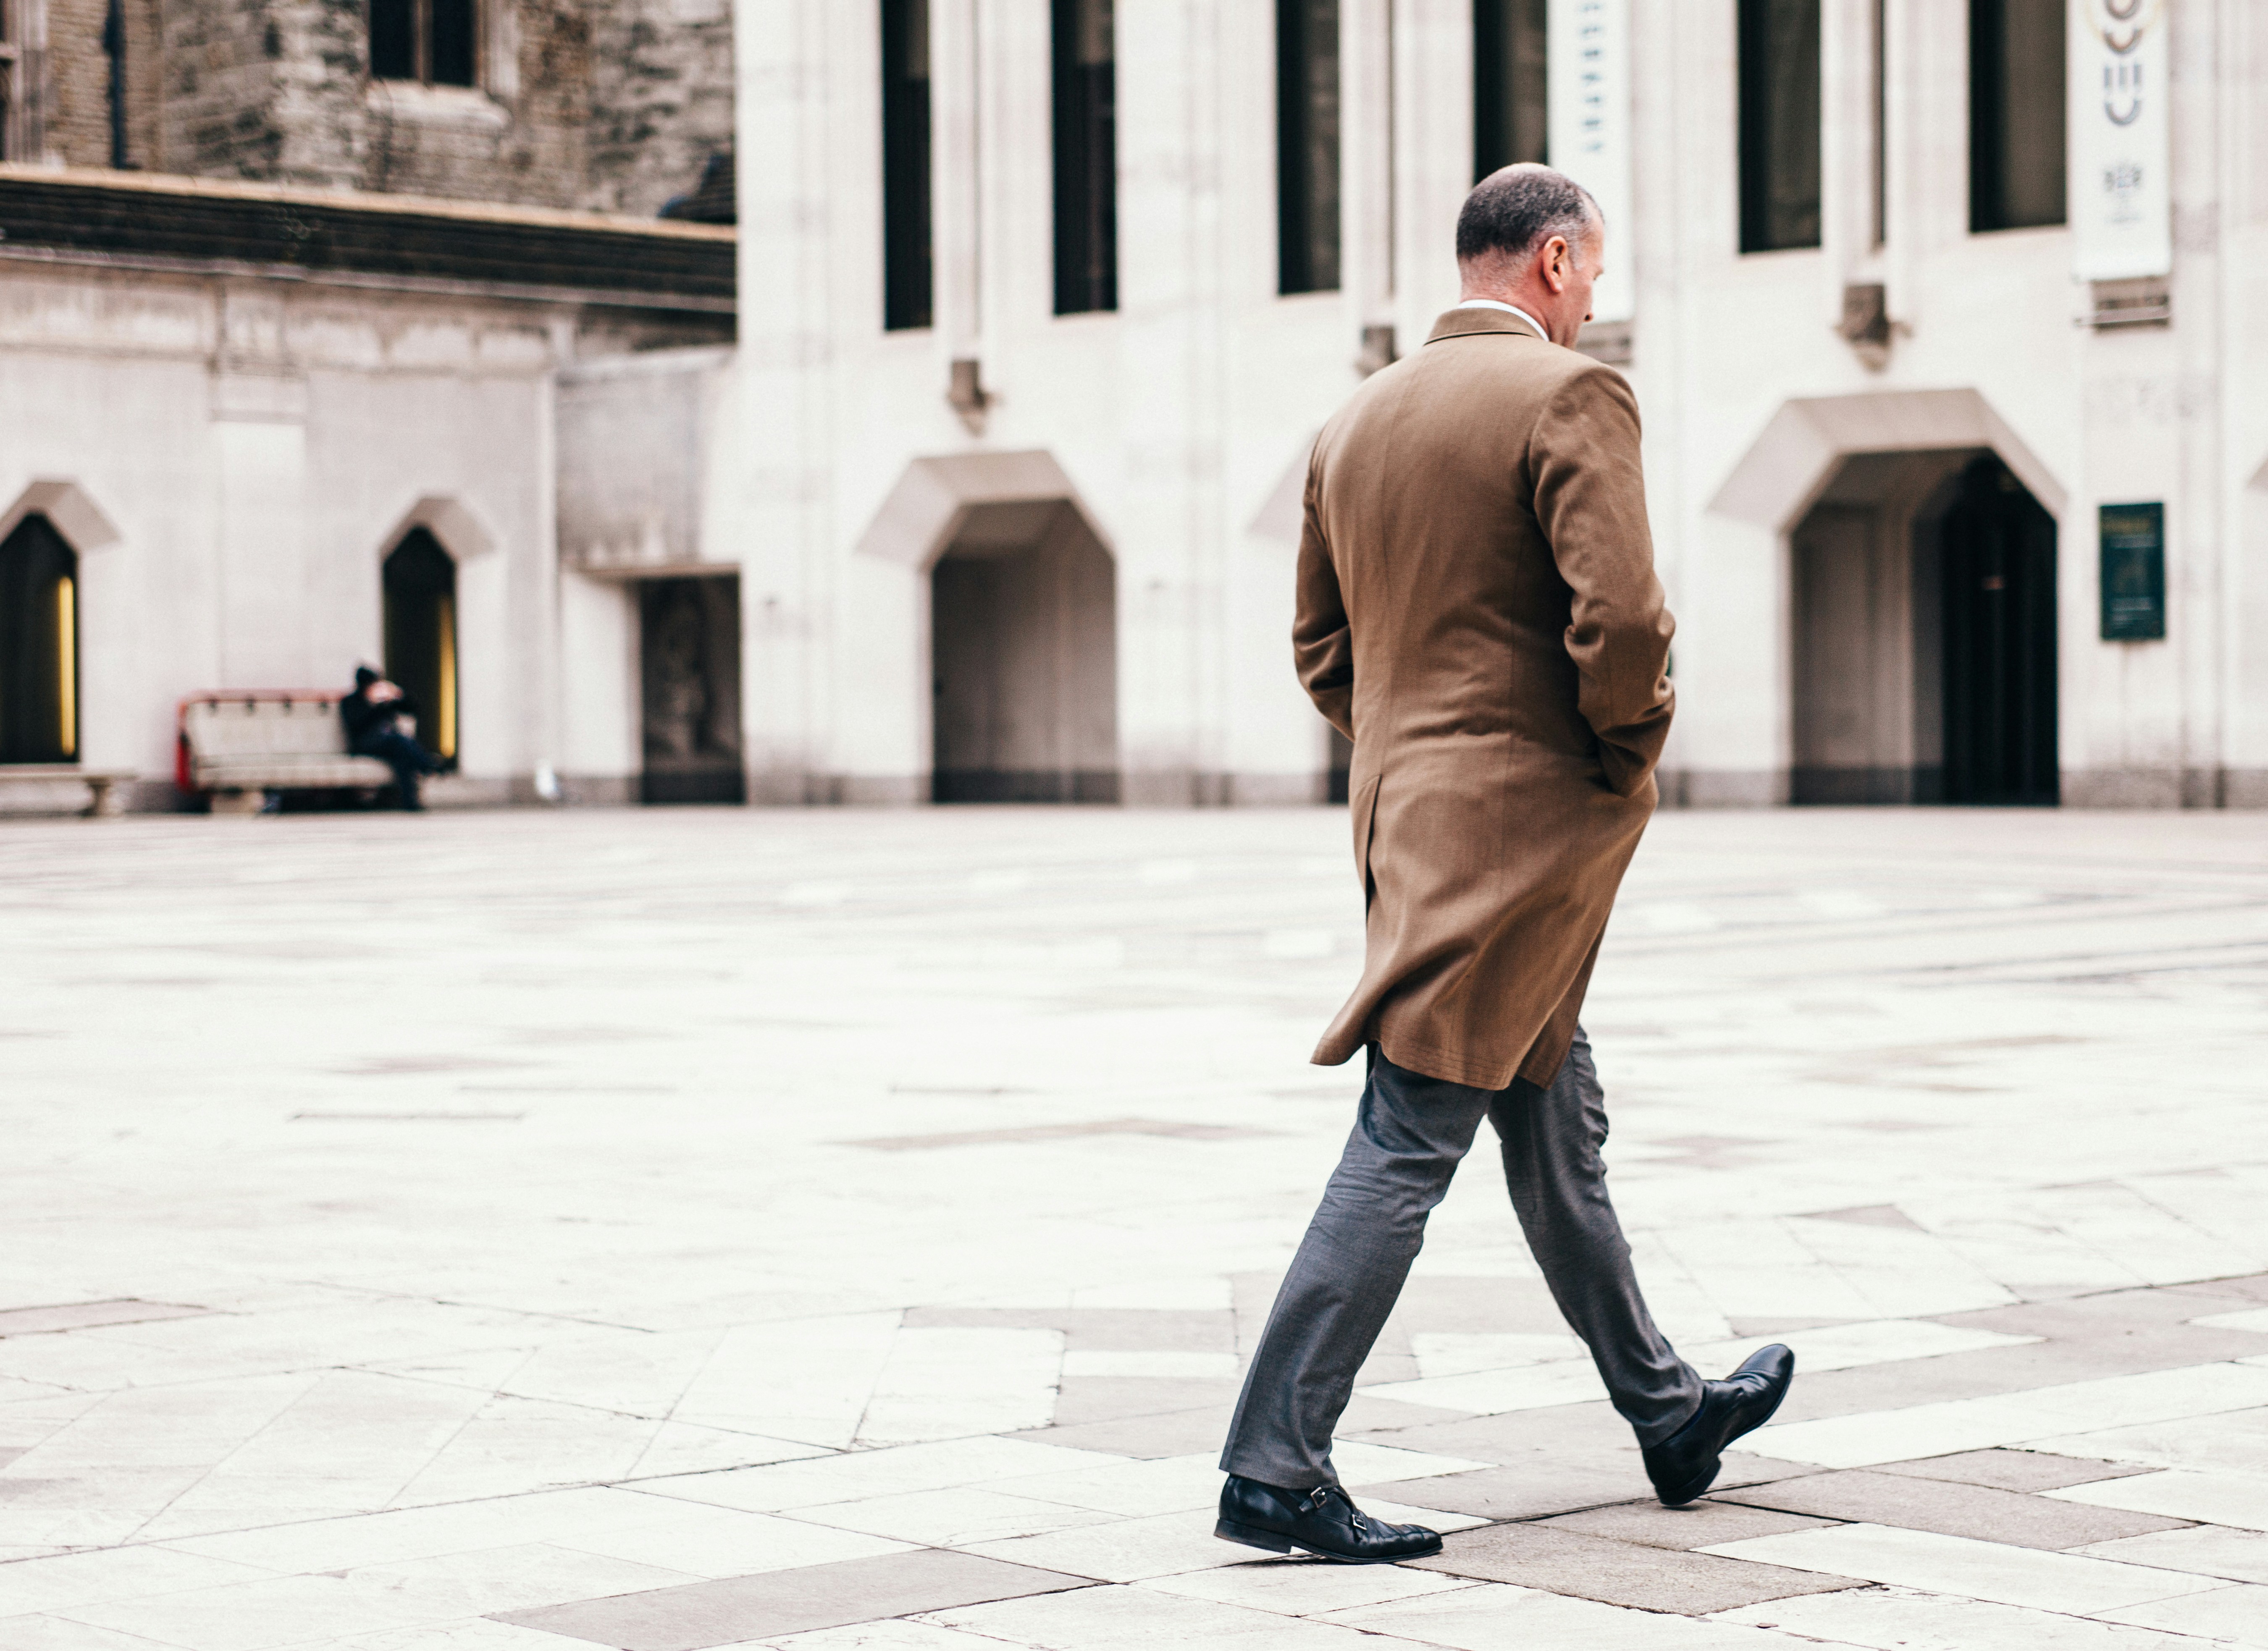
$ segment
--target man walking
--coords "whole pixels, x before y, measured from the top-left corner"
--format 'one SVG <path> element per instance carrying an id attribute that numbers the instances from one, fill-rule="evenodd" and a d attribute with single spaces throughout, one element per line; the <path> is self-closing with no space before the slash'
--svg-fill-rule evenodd
<path id="1" fill-rule="evenodd" d="M 1649 1317 L 1603 1180 L 1603 1100 L 1578 1016 L 1619 883 L 1657 798 L 1653 774 L 1672 714 L 1666 666 L 1672 627 L 1651 561 L 1635 399 L 1621 375 L 1572 350 L 1600 269 L 1606 226 L 1587 192 L 1550 168 L 1521 165 L 1492 174 L 1470 193 L 1456 225 L 1462 297 L 1416 356 L 1372 376 L 1317 439 L 1306 490 L 1293 644 L 1301 680 L 1327 719 L 1355 743 L 1350 789 L 1356 862 L 1367 902 L 1366 969 L 1314 1058 L 1335 1065 L 1365 1048 L 1370 1066 L 1356 1126 L 1276 1301 L 1230 1427 L 1217 1535 L 1271 1550 L 1376 1563 L 1438 1552 L 1438 1534 L 1367 1519 L 1339 1487 L 1330 1461 L 1331 1434 L 1420 1246 L 1425 1222 L 1487 1114 L 1499 1138 L 1514 1210 L 1559 1309 L 1587 1346 L 1665 1504 L 1690 1502 L 1712 1483 L 1725 1446 L 1770 1419 L 1793 1372 L 1788 1348 L 1765 1348 L 1725 1381 L 1705 1381 L 1675 1354 Z"/>

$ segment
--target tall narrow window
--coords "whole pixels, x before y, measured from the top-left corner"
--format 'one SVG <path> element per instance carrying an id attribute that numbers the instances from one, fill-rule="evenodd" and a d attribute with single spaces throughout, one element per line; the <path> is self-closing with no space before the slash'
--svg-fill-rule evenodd
<path id="1" fill-rule="evenodd" d="M 1872 47 L 1871 119 L 1872 131 L 1872 244 L 1876 249 L 1887 245 L 1889 238 L 1889 181 L 1888 54 L 1887 0 L 1874 0 L 1871 27 Z"/>
<path id="2" fill-rule="evenodd" d="M 478 0 L 369 0 L 370 74 L 375 78 L 470 87 L 478 82 Z"/>
<path id="3" fill-rule="evenodd" d="M 419 741 L 441 757 L 456 756 L 459 738 L 455 561 L 428 530 L 414 529 L 386 560 L 382 577 L 384 666 L 387 677 L 402 687 L 413 704 Z"/>
<path id="4" fill-rule="evenodd" d="M 2063 0 L 1970 0 L 1970 226 L 1973 232 L 2063 224 L 2066 220 L 2066 6 Z"/>
<path id="5" fill-rule="evenodd" d="M 1473 0 L 1475 180 L 1514 162 L 1542 162 L 1548 159 L 1548 0 Z"/>
<path id="6" fill-rule="evenodd" d="M 933 322 L 933 255 L 932 205 L 932 117 L 929 38 L 929 0 L 881 0 L 884 284 L 884 326 L 892 330 L 929 327 Z"/>
<path id="7" fill-rule="evenodd" d="M 1115 310 L 1117 305 L 1116 184 L 1115 42 L 1112 0 L 1052 0 L 1053 106 L 1056 313 L 1062 314 Z"/>
<path id="8" fill-rule="evenodd" d="M 102 48 L 108 60 L 107 87 L 111 167 L 124 170 L 129 165 L 126 23 L 124 0 L 108 0 L 101 39 Z"/>
<path id="9" fill-rule="evenodd" d="M 16 0 L 0 0 L 0 162 L 26 158 L 29 147 L 20 128 L 23 109 L 18 84 L 25 67 Z"/>
<path id="10" fill-rule="evenodd" d="M 1740 249 L 1745 253 L 1818 246 L 1821 243 L 1821 0 L 1738 0 Z"/>
<path id="11" fill-rule="evenodd" d="M 78 748 L 77 555 L 43 515 L 24 518 L 0 545 L 0 763 L 48 763 L 76 760 Z"/>
<path id="12" fill-rule="evenodd" d="M 1340 279 L 1339 0 L 1277 0 L 1278 173 L 1280 291 L 1285 294 L 1336 290 Z"/>

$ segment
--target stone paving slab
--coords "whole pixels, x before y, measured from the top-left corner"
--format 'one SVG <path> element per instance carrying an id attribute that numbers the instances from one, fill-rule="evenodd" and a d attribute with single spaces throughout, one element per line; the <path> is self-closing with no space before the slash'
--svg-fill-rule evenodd
<path id="1" fill-rule="evenodd" d="M 1796 1597 L 1725 1613 L 1713 1621 L 1778 1629 L 1803 1644 L 1866 1647 L 1876 1651 L 2205 1651 L 2198 1640 L 2146 1628 L 1918 1589 L 1888 1587 Z"/>
<path id="2" fill-rule="evenodd" d="M 2254 1302 L 2268 1302 L 2268 1273 L 2242 1277 L 2225 1278 L 2170 1287 L 2172 1293 L 2216 1297 L 2229 1296 Z"/>
<path id="3" fill-rule="evenodd" d="M 2205 1591 L 2225 1584 L 2190 1574 L 1902 1528 L 1854 1523 L 1735 1541 L 1715 1550 L 1720 1555 L 1935 1592 L 1950 1593 L 2023 1608 L 2074 1615 L 2101 1614 Z"/>
<path id="4" fill-rule="evenodd" d="M 1469 1579 L 1402 1566 L 1344 1566 L 1300 1557 L 1233 1566 L 1155 1579 L 1139 1585 L 1142 1589 L 1219 1603 L 1307 1617 L 1472 1587 Z"/>
<path id="5" fill-rule="evenodd" d="M 1020 1439 L 1138 1458 L 1163 1458 L 1219 1447 L 1225 1435 L 1231 1406 L 1217 1405 L 1189 1409 L 1167 1410 L 1062 1427 L 1052 1426 L 1010 1435 Z"/>
<path id="6" fill-rule="evenodd" d="M 1064 1310 L 932 1307 L 909 1310 L 901 1321 L 904 1328 L 1034 1328 L 1058 1330 L 1065 1335 L 1067 1350 L 1236 1352 L 1234 1328 L 1231 1313 L 1165 1310 Z"/>
<path id="7" fill-rule="evenodd" d="M 1677 1508 L 1664 1508 L 1657 1500 L 1636 1501 L 1557 1515 L 1538 1523 L 1541 1528 L 1567 1530 L 1649 1547 L 1686 1551 L 1750 1537 L 1818 1528 L 1833 1521 L 1742 1504 L 1737 1500 L 1714 1495 Z"/>
<path id="8" fill-rule="evenodd" d="M 2231 1470 L 2268 1476 L 2268 1406 L 2177 1418 L 2031 1441 L 2029 1449 L 2081 1458 L 2109 1457 L 2147 1473 L 2169 1467 L 2209 1471 Z"/>
<path id="9" fill-rule="evenodd" d="M 2268 1646 L 2268 1587 L 2239 1584 L 2186 1596 L 2161 1600 L 2103 1613 L 2105 1620 L 2134 1625 L 2255 1649 Z"/>
<path id="10" fill-rule="evenodd" d="M 1385 1484 L 1367 1488 L 1373 1493 L 1395 1500 L 1424 1499 L 1434 1506 L 1498 1521 L 1530 1519 L 1626 1500 L 1635 1486 L 1630 1472 L 1578 1457 L 1530 1459 L 1515 1467 L 1494 1469 L 1427 1480 Z"/>
<path id="11" fill-rule="evenodd" d="M 1767 1486 L 1722 1493 L 1719 1500 L 1848 1523 L 1872 1523 L 2039 1549 L 2059 1550 L 2181 1527 L 2183 1521 L 2100 1508 L 2076 1510 L 2072 1503 L 1981 1486 L 1855 1470 L 1784 1480 Z"/>
<path id="12" fill-rule="evenodd" d="M 2268 1584 L 2268 1534 L 2198 1524 L 2161 1532 L 2093 1544 L 2079 1551 L 2096 1557 L 2224 1578 L 2233 1581 Z"/>
<path id="13" fill-rule="evenodd" d="M 1498 1584 L 1481 1583 L 1452 1592 L 1331 1613 L 1322 1620 L 1382 1636 L 1406 1636 L 1428 1647 L 1451 1647 L 1454 1651 L 1812 1651 L 1811 1642 L 1729 1621 L 1721 1617 L 1695 1618 L 1633 1611 L 1579 1597 Z M 1847 1597 L 1826 1594 L 1811 1599 Z"/>
<path id="14" fill-rule="evenodd" d="M 1233 1379 L 1200 1380 L 1100 1376 L 1078 1377 L 1066 1375 L 1057 1389 L 1055 1413 L 1062 1426 L 1075 1427 L 1086 1423 L 1103 1423 L 1183 1413 L 1202 1406 L 1224 1420 L 1233 1405 L 1239 1385 Z"/>
<path id="15" fill-rule="evenodd" d="M 1855 1580 L 1605 1538 L 1545 1524 L 1496 1524 L 1447 1537 L 1441 1555 L 1412 1562 L 1412 1567 L 1529 1588 L 1647 1611 L 1702 1615 L 1790 1596 L 1864 1586 Z"/>
<path id="16" fill-rule="evenodd" d="M 980 1637 L 973 1647 L 1032 1647 L 1042 1651 L 1157 1651 L 1157 1647 L 1228 1647 L 1234 1651 L 1383 1651 L 1351 1629 L 1303 1619 L 1283 1612 L 1143 1587 L 1105 1587 L 1010 1600 L 935 1614 L 936 1623 Z"/>
<path id="17" fill-rule="evenodd" d="M 2151 1471 L 2149 1467 L 2137 1464 L 2069 1457 L 2043 1451 L 1992 1449 L 1911 1461 L 1883 1464 L 1876 1471 L 1932 1480 L 1945 1480 L 2014 1492 L 2041 1492 Z"/>
<path id="18" fill-rule="evenodd" d="M 2214 1331 L 2117 1314 L 2074 1325 L 2068 1312 L 2056 1315 L 2057 1339 L 2031 1345 L 1958 1353 L 1895 1366 L 1808 1373 L 1800 1392 L 1792 1391 L 1779 1420 L 1793 1422 L 1926 1403 L 1977 1398 L 2086 1380 L 2184 1368 L 2240 1358 L 2257 1349 L 2257 1339 L 2236 1332 Z M 1962 1315 L 1962 1321 L 1985 1328 L 2043 1322 L 2029 1314 Z"/>
<path id="19" fill-rule="evenodd" d="M 500 1621 L 629 1651 L 698 1651 L 810 1631 L 1087 1586 L 1087 1579 L 1062 1575 L 972 1554 L 917 1548 L 903 1553 L 656 1589 L 499 1615 Z"/>
<path id="20" fill-rule="evenodd" d="M 1445 1417 L 1419 1406 L 1399 1407 L 1392 1415 L 1374 1420 L 1366 1414 L 1362 1425 L 1342 1420 L 1341 1435 L 1474 1457 L 1504 1466 L 1519 1464 L 1532 1457 L 1570 1451 L 1604 1461 L 1628 1457 L 1627 1468 L 1638 1472 L 1637 1446 L 1629 1428 L 1604 1401 L 1491 1416 L 1452 1413 Z M 1358 1394 L 1357 1404 L 1402 1402 L 1366 1400 Z M 1351 1405 L 1349 1420 L 1357 1413 Z"/>
<path id="21" fill-rule="evenodd" d="M 2088 1505 L 2103 1509 L 2118 1509 L 2268 1532 L 2268 1476 L 2242 1471 L 2173 1468 L 2158 1472 L 2067 1487 L 2047 1493 L 2048 1497 L 2073 1505 Z"/>

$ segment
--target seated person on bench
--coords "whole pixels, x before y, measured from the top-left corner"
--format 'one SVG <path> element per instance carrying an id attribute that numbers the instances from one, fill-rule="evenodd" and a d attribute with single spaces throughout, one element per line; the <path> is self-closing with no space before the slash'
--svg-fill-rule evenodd
<path id="1" fill-rule="evenodd" d="M 394 770 L 401 808 L 410 811 L 420 810 L 418 776 L 444 771 L 446 765 L 419 744 L 413 732 L 416 706 L 405 691 L 367 665 L 357 669 L 355 691 L 339 702 L 350 752 L 379 759 Z"/>

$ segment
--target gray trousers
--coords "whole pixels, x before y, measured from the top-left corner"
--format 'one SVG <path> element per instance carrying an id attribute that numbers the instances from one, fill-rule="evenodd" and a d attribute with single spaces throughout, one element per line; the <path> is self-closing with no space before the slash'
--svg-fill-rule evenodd
<path id="1" fill-rule="evenodd" d="M 1373 1046 L 1356 1126 L 1278 1295 L 1249 1368 L 1219 1463 L 1222 1470 L 1281 1488 L 1305 1490 L 1337 1481 L 1329 1457 L 1333 1431 L 1422 1245 L 1425 1227 L 1487 1113 L 1499 1138 L 1511 1199 L 1533 1255 L 1564 1317 L 1588 1348 L 1615 1405 L 1646 1447 L 1667 1440 L 1699 1406 L 1702 1381 L 1659 1333 L 1641 1295 L 1604 1179 L 1605 1106 L 1587 1038 L 1579 1029 L 1567 1060 L 1548 1090 L 1520 1080 L 1496 1092 L 1436 1080 L 1394 1065 Z"/>

